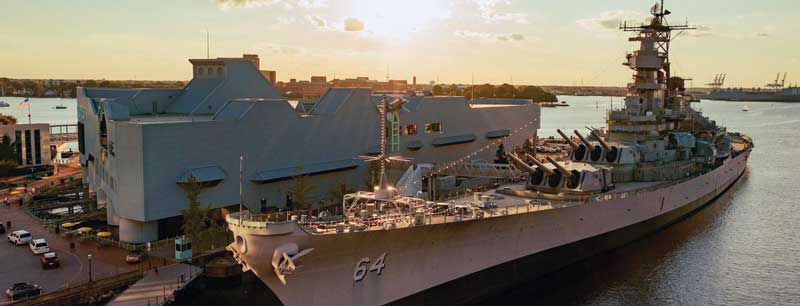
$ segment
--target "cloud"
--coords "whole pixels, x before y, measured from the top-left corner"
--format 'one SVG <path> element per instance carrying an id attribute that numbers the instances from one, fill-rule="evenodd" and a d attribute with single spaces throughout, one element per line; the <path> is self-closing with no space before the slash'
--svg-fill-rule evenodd
<path id="1" fill-rule="evenodd" d="M 304 53 L 307 51 L 301 47 L 287 46 L 289 45 L 266 44 L 260 44 L 255 46 L 255 50 L 265 50 L 265 54 L 289 55 L 294 55 Z"/>
<path id="2" fill-rule="evenodd" d="M 603 12 L 593 17 L 579 20 L 576 23 L 583 28 L 590 31 L 605 31 L 616 30 L 622 23 L 626 22 L 629 24 L 640 24 L 645 17 L 642 13 L 634 11 L 615 10 L 613 11 L 609 11 Z"/>
<path id="3" fill-rule="evenodd" d="M 484 22 L 487 23 L 493 24 L 509 22 L 523 24 L 529 24 L 528 15 L 523 13 L 512 13 L 498 12 L 498 5 L 502 4 L 507 5 L 511 4 L 511 0 L 472 0 L 477 6 L 481 17 Z"/>
<path id="4" fill-rule="evenodd" d="M 499 41 L 506 42 L 521 41 L 526 39 L 525 35 L 517 33 L 507 33 L 503 34 L 495 33 L 479 32 L 460 30 L 456 30 L 454 34 L 457 36 L 467 38 L 484 40 L 485 41 Z"/>
<path id="5" fill-rule="evenodd" d="M 361 20 L 351 17 L 347 17 L 349 18 L 344 19 L 343 24 L 344 22 L 344 30 L 353 32 L 357 31 L 361 31 L 365 28 L 364 24 Z"/>
<path id="6" fill-rule="evenodd" d="M 282 3 L 286 9 L 292 9 L 296 7 L 307 9 L 323 8 L 328 6 L 328 0 L 214 0 L 217 6 L 224 9 L 233 8 L 245 8 L 264 7 L 268 7 Z"/>
<path id="7" fill-rule="evenodd" d="M 318 30 L 330 30 L 327 20 L 322 17 L 317 15 L 310 14 L 305 16 L 307 21 Z"/>

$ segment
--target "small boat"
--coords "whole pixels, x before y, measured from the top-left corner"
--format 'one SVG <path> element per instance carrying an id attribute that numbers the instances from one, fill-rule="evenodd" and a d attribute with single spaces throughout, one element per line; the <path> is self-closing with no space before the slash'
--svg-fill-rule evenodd
<path id="1" fill-rule="evenodd" d="M 742 109 L 742 111 L 747 112 L 749 111 L 749 107 L 746 105 L 744 105 Z"/>
<path id="2" fill-rule="evenodd" d="M 560 103 L 556 104 L 556 106 L 563 107 L 571 106 L 565 101 L 561 101 Z"/>
<path id="3" fill-rule="evenodd" d="M 54 107 L 52 108 L 55 109 L 67 109 L 67 106 L 63 105 L 63 99 L 61 103 L 61 104 Z"/>
<path id="4" fill-rule="evenodd" d="M 0 101 L 0 107 L 8 107 L 11 105 L 9 104 L 8 103 L 4 101 Z"/>

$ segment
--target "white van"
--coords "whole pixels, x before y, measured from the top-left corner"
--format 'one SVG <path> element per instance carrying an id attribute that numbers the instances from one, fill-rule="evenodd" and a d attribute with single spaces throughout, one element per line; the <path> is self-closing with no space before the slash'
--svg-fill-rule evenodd
<path id="1" fill-rule="evenodd" d="M 23 245 L 31 241 L 32 239 L 32 235 L 28 232 L 24 230 L 19 230 L 11 233 L 7 235 L 8 239 L 8 241 L 15 244 L 16 245 Z"/>
<path id="2" fill-rule="evenodd" d="M 29 246 L 33 254 L 37 255 L 50 252 L 50 249 L 45 239 L 36 239 L 29 242 Z"/>

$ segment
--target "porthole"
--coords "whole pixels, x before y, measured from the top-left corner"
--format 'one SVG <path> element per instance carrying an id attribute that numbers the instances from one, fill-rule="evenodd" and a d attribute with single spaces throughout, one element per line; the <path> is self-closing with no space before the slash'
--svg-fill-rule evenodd
<path id="1" fill-rule="evenodd" d="M 217 73 L 218 75 L 222 75 L 223 73 L 223 68 L 219 67 L 218 69 L 217 67 Z"/>

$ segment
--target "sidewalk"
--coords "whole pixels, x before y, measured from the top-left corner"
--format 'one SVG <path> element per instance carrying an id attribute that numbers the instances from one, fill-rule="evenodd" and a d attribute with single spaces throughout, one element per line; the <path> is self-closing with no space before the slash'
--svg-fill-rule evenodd
<path id="1" fill-rule="evenodd" d="M 89 282 L 89 262 L 88 255 L 92 255 L 91 266 L 92 276 L 95 280 L 138 269 L 145 270 L 164 264 L 164 259 L 153 256 L 146 258 L 145 262 L 135 265 L 129 265 L 125 261 L 128 250 L 113 246 L 102 246 L 95 240 L 83 240 L 73 236 L 67 237 L 63 234 L 57 234 L 45 228 L 43 224 L 27 213 L 9 197 L 12 204 L 5 208 L 0 201 L 0 222 L 5 225 L 7 220 L 12 222 L 11 227 L 6 229 L 8 233 L 23 229 L 29 231 L 35 239 L 42 238 L 46 239 L 52 251 L 56 252 L 61 262 L 61 267 L 50 270 L 42 270 L 39 264 L 39 256 L 32 255 L 27 246 L 17 246 L 7 243 L 0 244 L 0 279 L 0 290 L 4 290 L 17 282 L 29 282 L 39 284 L 45 293 L 63 287 Z M 74 171 L 62 171 L 59 176 L 40 181 L 31 186 L 41 186 L 60 179 L 65 176 L 74 175 Z M 8 193 L 5 189 L 0 195 L 0 200 Z M 70 242 L 75 243 L 75 248 L 70 250 Z M 3 304 L 5 297 L 1 297 L 0 304 Z M 0 239 L 6 240 L 4 236 Z"/>
<path id="2" fill-rule="evenodd" d="M 106 306 L 124 306 L 161 305 L 167 299 L 171 297 L 174 291 L 181 288 L 190 282 L 202 272 L 202 269 L 188 264 L 175 264 L 159 268 L 156 272 L 155 270 L 147 271 L 143 278 L 110 301 Z"/>

